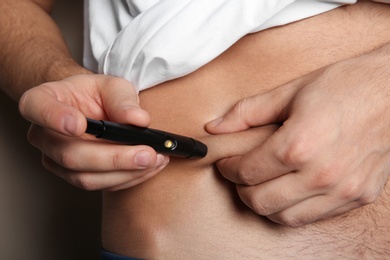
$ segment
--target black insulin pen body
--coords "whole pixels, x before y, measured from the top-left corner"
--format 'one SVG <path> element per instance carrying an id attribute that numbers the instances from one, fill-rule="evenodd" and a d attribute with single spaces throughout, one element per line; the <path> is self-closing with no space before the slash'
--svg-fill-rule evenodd
<path id="1" fill-rule="evenodd" d="M 100 138 L 116 142 L 127 145 L 147 145 L 152 147 L 157 152 L 172 156 L 187 158 L 201 158 L 206 156 L 207 152 L 207 146 L 204 144 L 192 138 L 174 134 L 154 129 L 138 127 L 130 125 L 121 124 L 109 121 L 97 120 L 87 118 L 87 128 L 86 133 L 94 135 L 98 138 Z"/>

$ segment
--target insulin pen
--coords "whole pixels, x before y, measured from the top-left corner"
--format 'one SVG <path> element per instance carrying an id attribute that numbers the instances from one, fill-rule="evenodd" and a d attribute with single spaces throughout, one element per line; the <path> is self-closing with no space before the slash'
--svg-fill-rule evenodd
<path id="1" fill-rule="evenodd" d="M 116 123 L 108 121 L 91 119 L 87 118 L 87 128 L 86 133 L 94 135 L 98 138 L 100 138 L 116 142 L 127 145 L 147 145 L 153 148 L 157 152 L 172 156 L 187 158 L 201 158 L 206 156 L 207 152 L 207 146 L 201 142 L 189 137 L 179 135 L 154 129 Z"/>

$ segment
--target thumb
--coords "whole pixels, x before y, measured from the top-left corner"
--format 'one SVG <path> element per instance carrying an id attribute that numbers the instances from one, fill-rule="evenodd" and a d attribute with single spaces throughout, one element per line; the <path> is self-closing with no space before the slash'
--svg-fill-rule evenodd
<path id="1" fill-rule="evenodd" d="M 124 79 L 118 78 L 110 77 L 106 79 L 106 80 L 101 86 L 101 94 L 105 112 L 106 112 L 109 119 L 120 123 L 131 124 L 143 127 L 147 127 L 150 123 L 151 119 L 149 114 L 139 106 L 139 100 L 137 91 L 131 83 Z"/>
<path id="2" fill-rule="evenodd" d="M 223 116 L 210 122 L 206 125 L 206 129 L 209 133 L 214 134 L 231 133 L 245 130 L 251 127 L 259 126 L 284 121 L 288 115 L 288 108 L 296 92 L 292 85 L 294 83 L 289 83 L 267 92 L 243 99 L 238 102 Z"/>

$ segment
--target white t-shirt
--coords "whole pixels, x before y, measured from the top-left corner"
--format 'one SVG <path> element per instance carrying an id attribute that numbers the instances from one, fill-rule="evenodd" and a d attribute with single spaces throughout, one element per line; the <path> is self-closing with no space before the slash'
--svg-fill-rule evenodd
<path id="1" fill-rule="evenodd" d="M 84 65 L 95 72 L 107 74 L 124 78 L 131 82 L 140 91 L 165 81 L 180 77 L 192 72 L 215 58 L 246 34 L 257 32 L 269 28 L 282 25 L 322 13 L 346 4 L 354 4 L 358 0 L 209 0 L 85 0 L 85 26 Z M 390 4 L 390 0 L 377 0 L 377 2 L 386 2 Z"/>

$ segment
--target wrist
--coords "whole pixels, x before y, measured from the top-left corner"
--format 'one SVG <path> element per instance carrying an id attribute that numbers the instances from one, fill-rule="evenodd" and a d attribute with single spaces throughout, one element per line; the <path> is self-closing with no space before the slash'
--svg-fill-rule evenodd
<path id="1" fill-rule="evenodd" d="M 69 77 L 74 75 L 85 74 L 94 74 L 91 71 L 83 67 L 76 62 L 71 58 L 67 59 L 59 59 L 59 60 L 46 65 L 46 68 L 42 67 L 40 70 L 40 73 L 35 73 L 35 77 L 30 77 L 19 82 L 14 82 L 10 85 L 14 84 L 15 88 L 11 88 L 12 92 L 6 93 L 13 99 L 18 102 L 23 93 L 32 88 L 39 85 L 47 82 L 58 81 Z"/>
<path id="2" fill-rule="evenodd" d="M 65 59 L 51 63 L 49 67 L 48 68 L 42 83 L 47 82 L 62 80 L 63 79 L 74 75 L 85 74 L 94 74 L 91 71 L 83 67 L 73 60 L 73 59 L 70 58 L 65 60 Z"/>

